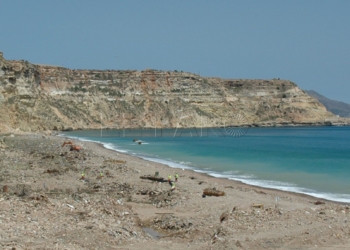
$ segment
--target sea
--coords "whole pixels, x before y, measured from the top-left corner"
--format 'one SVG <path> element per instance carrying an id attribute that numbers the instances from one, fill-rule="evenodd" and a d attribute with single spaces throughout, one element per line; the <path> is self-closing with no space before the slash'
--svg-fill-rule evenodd
<path id="1" fill-rule="evenodd" d="M 328 126 L 326 127 L 279 127 L 257 128 L 203 128 L 181 129 L 155 129 L 86 130 L 61 132 L 61 136 L 87 141 L 93 141 L 103 144 L 106 148 L 167 165 L 179 171 L 183 169 L 189 169 L 219 178 L 225 178 L 239 181 L 251 185 L 310 195 L 316 197 L 339 202 L 350 203 L 350 127 L 338 127 Z"/>

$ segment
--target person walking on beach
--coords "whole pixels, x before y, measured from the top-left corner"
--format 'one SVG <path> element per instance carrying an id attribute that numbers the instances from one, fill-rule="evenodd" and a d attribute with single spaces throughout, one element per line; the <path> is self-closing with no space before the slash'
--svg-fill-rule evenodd
<path id="1" fill-rule="evenodd" d="M 169 173 L 168 178 L 168 182 L 171 183 L 171 179 L 172 177 Z"/>
<path id="2" fill-rule="evenodd" d="M 178 173 L 175 173 L 175 182 L 177 182 L 179 176 Z"/>

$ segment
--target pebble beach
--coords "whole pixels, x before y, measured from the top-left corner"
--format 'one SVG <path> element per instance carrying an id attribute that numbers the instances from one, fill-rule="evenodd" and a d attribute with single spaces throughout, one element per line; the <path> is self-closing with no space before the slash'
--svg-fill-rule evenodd
<path id="1" fill-rule="evenodd" d="M 0 249 L 150 249 L 328 249 L 350 249 L 349 204 L 324 200 L 305 195 L 251 186 L 239 182 L 221 178 L 216 178 L 189 170 L 172 169 L 168 166 L 107 149 L 97 143 L 74 140 L 47 134 L 2 134 L 0 140 Z M 177 170 L 179 178 L 173 191 L 166 180 L 169 174 L 173 179 Z M 78 151 L 70 150 L 71 146 L 62 144 L 69 141 L 82 148 Z M 165 181 L 151 180 L 153 176 L 163 177 Z"/>

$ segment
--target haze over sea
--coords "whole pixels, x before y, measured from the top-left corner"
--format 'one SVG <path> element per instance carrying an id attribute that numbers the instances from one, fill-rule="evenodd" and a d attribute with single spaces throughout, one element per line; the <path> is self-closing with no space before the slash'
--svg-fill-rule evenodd
<path id="1" fill-rule="evenodd" d="M 227 136 L 219 129 L 209 129 L 173 130 L 96 130 L 63 132 L 63 136 L 101 143 L 107 148 L 126 153 L 181 169 L 191 169 L 217 177 L 236 180 L 253 185 L 306 194 L 313 196 L 330 200 L 350 203 L 350 127 L 284 127 L 282 128 L 251 128 L 247 130 L 244 136 L 237 137 Z M 132 140 L 136 138 L 143 141 L 140 145 Z M 160 173 L 165 176 L 169 173 Z"/>

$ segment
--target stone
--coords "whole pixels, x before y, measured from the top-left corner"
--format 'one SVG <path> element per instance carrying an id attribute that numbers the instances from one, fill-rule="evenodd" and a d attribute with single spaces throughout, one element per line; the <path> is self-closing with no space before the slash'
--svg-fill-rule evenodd
<path id="1" fill-rule="evenodd" d="M 155 124 L 159 127 L 167 128 L 184 127 L 221 127 L 227 124 L 238 124 L 237 114 L 245 118 L 239 125 L 250 126 L 323 125 L 327 123 L 333 124 L 332 115 L 316 99 L 312 98 L 291 81 L 276 79 L 263 80 L 257 79 L 224 79 L 209 77 L 204 77 L 191 73 L 186 72 L 149 70 L 141 71 L 126 70 L 122 71 L 104 70 L 72 70 L 56 66 L 40 65 L 35 65 L 25 61 L 8 61 L 0 56 L 0 120 L 4 128 L 19 128 L 23 131 L 34 131 L 50 129 L 67 131 L 77 129 L 99 129 L 102 121 L 103 127 L 115 128 L 116 124 L 122 124 L 126 128 L 152 128 Z M 336 119 L 337 124 L 350 124 L 348 120 L 342 120 Z M 163 119 L 154 119 L 155 112 Z M 187 110 L 185 114 L 179 115 L 179 110 Z M 105 119 L 112 114 L 114 119 Z M 31 121 L 35 116 L 35 122 Z"/>

